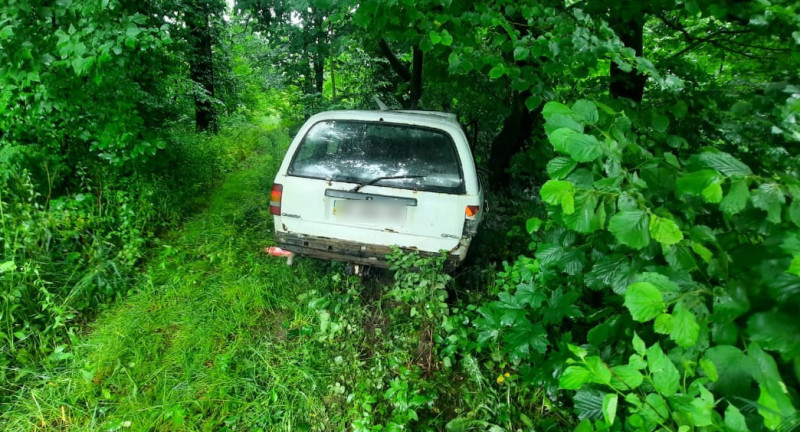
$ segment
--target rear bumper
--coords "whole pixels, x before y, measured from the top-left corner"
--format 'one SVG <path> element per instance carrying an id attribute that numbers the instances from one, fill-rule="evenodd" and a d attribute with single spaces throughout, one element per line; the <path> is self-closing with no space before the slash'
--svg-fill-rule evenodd
<path id="1" fill-rule="evenodd" d="M 301 234 L 282 232 L 275 232 L 275 239 L 279 247 L 297 254 L 325 259 L 385 268 L 389 267 L 386 256 L 392 252 L 392 248 L 387 246 L 365 244 L 324 237 L 310 236 Z M 458 247 L 448 253 L 446 263 L 447 267 L 453 269 L 459 266 L 463 261 L 469 246 L 469 240 L 462 240 Z M 438 253 L 422 251 L 418 251 L 421 257 L 437 256 Z M 417 250 L 412 248 L 401 248 L 401 250 L 408 252 Z"/>

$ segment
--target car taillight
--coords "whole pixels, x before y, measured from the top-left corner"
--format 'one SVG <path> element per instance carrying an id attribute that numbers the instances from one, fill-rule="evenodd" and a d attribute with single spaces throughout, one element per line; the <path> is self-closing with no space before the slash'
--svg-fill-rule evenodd
<path id="1" fill-rule="evenodd" d="M 271 191 L 270 198 L 270 204 L 269 208 L 272 215 L 280 215 L 282 195 L 283 189 L 282 185 L 278 184 L 274 184 Z"/>
<path id="2" fill-rule="evenodd" d="M 476 206 L 469 205 L 471 206 L 466 206 L 465 213 L 465 214 L 467 218 L 471 218 L 478 214 L 479 208 L 479 206 L 474 205 Z"/>

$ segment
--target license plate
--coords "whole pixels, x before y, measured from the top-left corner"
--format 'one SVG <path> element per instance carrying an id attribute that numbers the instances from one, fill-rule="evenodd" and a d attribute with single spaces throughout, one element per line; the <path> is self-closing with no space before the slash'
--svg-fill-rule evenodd
<path id="1" fill-rule="evenodd" d="M 334 200 L 333 213 L 337 220 L 352 222 L 367 223 L 404 223 L 406 219 L 407 206 L 401 204 L 356 200 Z"/>

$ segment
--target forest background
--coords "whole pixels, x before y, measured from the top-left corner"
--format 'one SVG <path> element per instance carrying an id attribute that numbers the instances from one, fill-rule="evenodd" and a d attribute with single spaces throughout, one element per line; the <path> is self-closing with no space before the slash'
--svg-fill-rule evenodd
<path id="1" fill-rule="evenodd" d="M 0 9 L 0 425 L 5 430 L 454 430 L 769 430 L 797 429 L 800 369 L 800 5 L 793 1 L 691 0 L 614 1 L 396 0 L 185 0 L 6 0 Z M 441 260 L 394 255 L 394 280 L 363 284 L 344 275 L 341 265 L 306 260 L 291 270 L 257 252 L 271 241 L 265 198 L 276 166 L 293 132 L 310 114 L 329 109 L 375 109 L 374 95 L 393 108 L 442 110 L 457 113 L 490 186 L 489 215 L 468 265 L 452 276 L 441 271 Z"/>

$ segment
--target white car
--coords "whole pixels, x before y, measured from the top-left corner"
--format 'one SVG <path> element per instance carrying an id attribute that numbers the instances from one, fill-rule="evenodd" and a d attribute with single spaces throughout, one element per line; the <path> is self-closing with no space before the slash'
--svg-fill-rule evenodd
<path id="1" fill-rule="evenodd" d="M 430 111 L 329 111 L 312 116 L 301 128 L 291 144 L 276 176 L 270 197 L 270 211 L 274 218 L 275 240 L 279 247 L 297 254 L 370 266 L 387 267 L 386 256 L 396 246 L 406 250 L 417 250 L 424 256 L 447 251 L 449 267 L 456 267 L 463 261 L 485 211 L 484 193 L 466 137 L 454 114 Z"/>

